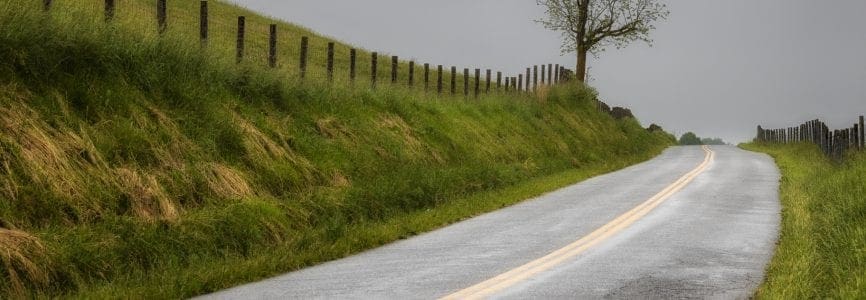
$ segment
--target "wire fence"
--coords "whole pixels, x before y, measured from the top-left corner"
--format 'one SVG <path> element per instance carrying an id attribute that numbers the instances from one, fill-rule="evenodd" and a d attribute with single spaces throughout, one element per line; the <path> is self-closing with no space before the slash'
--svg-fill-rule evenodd
<path id="1" fill-rule="evenodd" d="M 557 64 L 545 64 L 527 67 L 524 74 L 508 74 L 490 69 L 452 66 L 401 60 L 396 56 L 349 47 L 317 35 L 306 29 L 296 26 L 280 26 L 280 21 L 258 15 L 254 15 L 236 6 L 219 1 L 195 0 L 172 1 L 160 0 L 29 0 L 35 5 L 41 5 L 46 14 L 74 14 L 76 18 L 92 22 L 102 22 L 131 29 L 144 36 L 159 39 L 169 36 L 178 37 L 191 45 L 199 44 L 202 51 L 241 63 L 279 70 L 299 79 L 346 83 L 350 85 L 366 85 L 374 88 L 386 84 L 405 86 L 443 94 L 471 96 L 494 92 L 535 93 L 547 86 L 568 82 L 573 78 L 574 72 Z"/>

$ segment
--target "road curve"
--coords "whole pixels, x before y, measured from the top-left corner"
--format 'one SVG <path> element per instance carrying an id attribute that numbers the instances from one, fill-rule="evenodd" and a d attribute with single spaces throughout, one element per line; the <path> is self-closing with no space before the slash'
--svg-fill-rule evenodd
<path id="1" fill-rule="evenodd" d="M 353 256 L 205 296 L 204 299 L 271 299 L 302 298 L 347 299 L 394 298 L 402 299 L 473 298 L 523 299 L 528 298 L 681 298 L 685 297 L 748 298 L 762 279 L 765 267 L 774 250 L 780 219 L 778 196 L 779 171 L 770 157 L 726 146 L 705 148 L 697 147 L 674 147 L 650 161 L 582 182 L 513 206 Z"/>

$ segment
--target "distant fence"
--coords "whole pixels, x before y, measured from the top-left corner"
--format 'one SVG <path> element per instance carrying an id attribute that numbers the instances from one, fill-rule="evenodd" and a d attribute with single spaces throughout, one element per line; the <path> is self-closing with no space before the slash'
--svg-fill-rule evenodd
<path id="1" fill-rule="evenodd" d="M 817 144 L 825 154 L 831 157 L 839 159 L 843 157 L 846 151 L 854 150 L 863 151 L 866 146 L 864 136 L 864 117 L 860 115 L 859 122 L 848 128 L 831 130 L 825 123 L 819 120 L 814 120 L 803 123 L 798 126 L 778 129 L 764 129 L 760 126 L 757 127 L 757 134 L 756 141 L 766 143 L 781 143 L 783 144 L 807 142 Z"/>
<path id="2" fill-rule="evenodd" d="M 476 68 L 464 68 L 462 74 L 462 94 L 467 97 L 491 92 L 530 93 L 538 91 L 541 87 L 559 84 L 572 80 L 574 72 L 558 64 L 542 64 L 533 66 L 526 69 L 526 73 L 509 76 L 497 71 L 494 84 L 492 76 L 494 71 L 486 68 L 481 76 L 483 70 Z M 424 63 L 422 68 L 414 61 L 409 61 L 403 70 L 398 56 L 390 56 L 390 84 L 422 88 L 426 92 L 432 90 L 431 85 L 436 84 L 435 93 L 444 94 L 443 78 L 449 74 L 443 73 L 443 65 L 435 65 Z M 279 61 L 278 24 L 267 24 L 267 50 L 257 49 L 256 53 L 250 53 L 248 29 L 252 26 L 245 16 L 237 16 L 236 39 L 234 50 L 237 64 L 251 58 L 258 59 L 265 53 L 268 68 L 277 68 Z M 369 86 L 375 88 L 380 84 L 379 53 L 374 51 L 369 54 L 369 70 L 359 70 L 361 51 L 353 48 L 348 50 L 347 79 L 353 86 L 358 79 L 358 71 L 369 71 Z M 181 21 L 176 26 L 197 26 L 201 47 L 212 47 L 209 42 L 214 12 L 213 7 L 209 7 L 207 0 L 200 0 L 198 10 L 198 23 L 187 20 Z M 129 6 L 129 9 L 143 10 L 147 11 L 153 9 L 154 14 L 136 12 L 127 16 L 153 16 L 155 29 L 161 36 L 169 28 L 170 14 L 166 0 L 152 0 L 153 7 Z M 313 49 L 325 49 L 314 47 L 307 36 L 297 36 L 300 46 L 297 59 L 297 76 L 302 80 L 308 76 L 309 62 Z M 333 82 L 335 77 L 335 42 L 327 42 L 327 47 L 324 54 L 327 58 L 325 66 L 326 77 L 327 82 Z M 112 22 L 117 18 L 120 7 L 112 0 L 104 0 L 104 22 Z M 457 66 L 450 66 L 450 93 L 455 96 L 458 90 L 457 83 Z M 51 11 L 53 5 L 61 0 L 30 0 L 41 2 L 46 13 Z M 416 80 L 416 68 L 421 70 L 420 80 Z M 399 74 L 408 74 L 408 79 L 400 80 Z M 225 26 L 224 20 L 218 24 Z M 258 28 L 265 24 L 255 24 Z M 263 34 L 254 36 L 264 38 Z"/>

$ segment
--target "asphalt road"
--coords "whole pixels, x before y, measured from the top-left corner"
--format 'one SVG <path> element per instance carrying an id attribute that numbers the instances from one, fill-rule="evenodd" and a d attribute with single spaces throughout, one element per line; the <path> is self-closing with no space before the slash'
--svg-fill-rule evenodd
<path id="1" fill-rule="evenodd" d="M 748 298 L 761 281 L 765 267 L 774 250 L 780 219 L 778 196 L 779 173 L 770 157 L 725 146 L 705 149 L 698 147 L 673 147 L 653 160 L 576 184 L 523 203 L 353 256 L 205 296 L 216 299 L 277 299 L 294 298 L 359 299 L 394 298 L 398 299 L 477 298 L 523 299 L 536 298 Z"/>

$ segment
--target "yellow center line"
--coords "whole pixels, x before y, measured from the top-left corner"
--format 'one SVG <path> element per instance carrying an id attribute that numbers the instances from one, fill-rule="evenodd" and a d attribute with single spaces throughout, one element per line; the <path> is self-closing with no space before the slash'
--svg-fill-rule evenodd
<path id="1" fill-rule="evenodd" d="M 441 299 L 482 299 L 527 279 L 534 275 L 549 269 L 585 251 L 595 245 L 607 239 L 623 230 L 647 214 L 671 196 L 682 189 L 708 168 L 714 158 L 715 154 L 707 145 L 702 147 L 706 154 L 702 163 L 651 198 L 580 239 L 564 247 L 554 251 L 549 254 L 487 280 L 444 297 Z"/>

